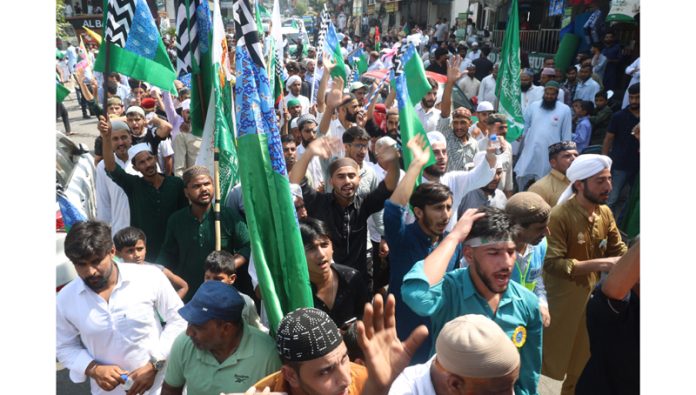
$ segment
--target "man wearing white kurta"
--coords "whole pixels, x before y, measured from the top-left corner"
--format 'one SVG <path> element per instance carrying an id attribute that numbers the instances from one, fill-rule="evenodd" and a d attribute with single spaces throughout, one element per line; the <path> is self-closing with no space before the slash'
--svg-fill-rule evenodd
<path id="1" fill-rule="evenodd" d="M 556 142 L 571 140 L 572 124 L 572 115 L 569 107 L 557 99 L 559 84 L 553 80 L 546 84 L 543 99 L 529 105 L 524 115 L 525 125 L 519 159 L 515 167 L 519 191 L 524 191 L 531 182 L 544 176 L 551 170 L 548 161 L 548 147 Z"/>
<path id="2" fill-rule="evenodd" d="M 483 101 L 487 101 L 494 104 L 494 106 L 497 110 L 497 99 L 495 94 L 496 86 L 496 79 L 498 71 L 498 64 L 494 64 L 491 74 L 482 79 L 480 84 L 478 93 L 477 97 L 479 102 Z"/>
<path id="3" fill-rule="evenodd" d="M 441 117 L 441 111 L 435 107 L 437 100 L 439 86 L 436 81 L 429 78 L 428 80 L 431 85 L 431 90 L 423 97 L 419 103 L 414 106 L 414 110 L 426 132 L 437 130 L 437 124 Z"/>
<path id="4" fill-rule="evenodd" d="M 95 179 L 96 193 L 96 211 L 97 219 L 110 225 L 112 236 L 120 230 L 126 227 L 130 226 L 130 209 L 128 199 L 124 191 L 106 174 L 104 166 L 104 161 L 100 161 L 97 166 Z M 128 151 L 131 146 L 131 140 L 129 128 L 125 122 L 119 121 L 112 121 L 112 133 L 111 137 L 114 150 L 114 155 L 117 165 L 124 169 L 127 173 L 135 175 L 141 175 L 138 171 L 134 169 L 128 155 Z"/>
<path id="5" fill-rule="evenodd" d="M 284 97 L 284 104 L 286 108 L 289 100 L 295 99 L 299 100 L 302 107 L 301 114 L 305 114 L 309 112 L 310 103 L 308 98 L 300 94 L 302 83 L 302 78 L 296 75 L 292 75 L 287 79 L 286 84 L 288 90 L 288 94 Z"/>
<path id="6" fill-rule="evenodd" d="M 86 221 L 73 225 L 65 240 L 65 252 L 75 267 L 79 276 L 64 287 L 56 296 L 56 353 L 58 361 L 66 367 L 73 382 L 84 382 L 89 376 L 92 394 L 125 395 L 124 385 L 127 379 L 134 382 L 130 393 L 154 395 L 159 394 L 164 376 L 165 366 L 174 339 L 186 329 L 187 324 L 178 313 L 183 303 L 161 270 L 151 265 L 140 265 L 114 262 L 115 253 L 108 226 L 102 222 Z"/>

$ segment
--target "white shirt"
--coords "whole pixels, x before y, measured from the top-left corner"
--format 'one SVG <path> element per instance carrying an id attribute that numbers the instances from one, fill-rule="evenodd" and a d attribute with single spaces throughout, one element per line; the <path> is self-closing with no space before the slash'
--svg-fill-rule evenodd
<path id="1" fill-rule="evenodd" d="M 388 395 L 436 395 L 436 393 L 430 375 L 430 370 L 435 356 L 432 356 L 426 363 L 410 366 L 403 370 L 393 383 L 389 391 Z"/>
<path id="2" fill-rule="evenodd" d="M 466 75 L 460 79 L 457 83 L 459 87 L 463 92 L 468 99 L 471 99 L 471 97 L 476 96 L 478 93 L 481 82 L 478 79 L 469 77 L 470 76 Z"/>
<path id="3" fill-rule="evenodd" d="M 320 158 L 315 155 L 309 163 L 307 170 L 310 176 L 311 180 L 310 184 L 313 188 L 317 188 L 322 182 L 325 182 L 324 173 L 322 168 Z M 297 152 L 296 154 L 297 160 L 298 162 L 304 153 L 305 153 L 306 149 L 302 144 L 297 147 Z"/>
<path id="4" fill-rule="evenodd" d="M 579 99 L 587 101 L 591 101 L 594 105 L 595 96 L 601 89 L 598 83 L 594 79 L 590 77 L 586 81 L 578 80 L 574 97 L 574 100 Z"/>
<path id="5" fill-rule="evenodd" d="M 95 185 L 96 187 L 96 212 L 97 220 L 105 222 L 111 226 L 111 231 L 113 237 L 120 229 L 130 226 L 130 210 L 128 198 L 123 189 L 119 186 L 106 174 L 104 161 L 102 159 L 97 166 Z M 114 154 L 116 164 L 122 168 L 129 174 L 141 176 L 141 173 L 134 169 L 130 160 L 123 161 Z"/>
<path id="6" fill-rule="evenodd" d="M 497 108 L 497 99 L 495 94 L 496 86 L 496 81 L 491 74 L 483 78 L 480 85 L 477 97 L 479 103 L 482 101 L 487 101 L 493 104 L 494 108 Z"/>
<path id="7" fill-rule="evenodd" d="M 480 58 L 481 54 L 481 50 L 479 49 L 475 51 L 473 50 L 468 51 L 465 57 L 467 59 L 471 61 L 472 62 L 477 59 Z"/>
<path id="8" fill-rule="evenodd" d="M 56 296 L 56 353 L 58 361 L 69 369 L 72 382 L 82 382 L 87 378 L 83 372 L 93 359 L 102 364 L 117 365 L 124 370 L 131 371 L 147 364 L 152 356 L 158 359 L 167 359 L 174 339 L 187 328 L 187 323 L 177 312 L 184 304 L 162 271 L 155 266 L 118 263 L 118 279 L 107 304 L 104 299 L 85 285 L 82 279 L 78 277 L 66 285 Z M 125 395 L 122 385 L 109 392 L 103 390 L 91 379 L 91 394 Z M 158 372 L 149 394 L 159 394 L 166 367 Z M 164 330 L 160 322 L 160 316 L 166 323 Z"/>
<path id="9" fill-rule="evenodd" d="M 300 102 L 302 110 L 301 111 L 301 115 L 307 114 L 309 111 L 310 104 L 308 98 L 302 95 L 296 96 L 295 97 L 292 93 L 288 93 L 288 94 L 284 99 L 284 104 L 287 109 L 287 104 L 289 100 L 294 99 L 298 99 Z"/>
<path id="10" fill-rule="evenodd" d="M 444 185 L 448 186 L 452 192 L 453 196 L 452 216 L 446 230 L 451 231 L 456 223 L 458 218 L 458 207 L 463 197 L 471 191 L 485 186 L 494 179 L 496 170 L 494 165 L 493 169 L 489 166 L 488 162 L 485 158 L 481 162 L 470 171 L 451 171 L 446 173 L 440 178 L 439 182 Z M 421 182 L 430 182 L 424 176 Z M 485 155 L 485 152 L 480 152 L 476 155 Z"/>
<path id="11" fill-rule="evenodd" d="M 542 100 L 544 92 L 544 87 L 535 85 L 531 85 L 529 89 L 525 92 L 521 91 L 521 107 L 523 114 L 526 109 L 528 105 L 538 100 Z M 560 94 L 564 90 L 559 90 L 559 100 L 561 99 Z"/>
<path id="12" fill-rule="evenodd" d="M 625 69 L 625 73 L 632 76 L 628 86 L 629 87 L 636 83 L 640 82 L 640 58 L 637 58 L 634 62 Z M 628 98 L 628 89 L 626 89 L 622 103 L 622 109 L 629 105 Z"/>
<path id="13" fill-rule="evenodd" d="M 548 160 L 548 147 L 556 142 L 571 140 L 572 116 L 569 106 L 557 101 L 554 110 L 546 110 L 541 107 L 542 101 L 536 101 L 528 106 L 524 116 L 525 124 L 522 145 L 517 163 L 514 169 L 517 177 L 533 175 L 538 179 L 549 173 L 551 169 Z"/>
<path id="14" fill-rule="evenodd" d="M 420 121 L 423 126 L 426 133 L 432 131 L 437 130 L 437 126 L 438 122 L 441 117 L 441 112 L 438 108 L 433 107 L 426 111 L 422 106 L 420 101 L 414 108 L 417 115 Z"/>

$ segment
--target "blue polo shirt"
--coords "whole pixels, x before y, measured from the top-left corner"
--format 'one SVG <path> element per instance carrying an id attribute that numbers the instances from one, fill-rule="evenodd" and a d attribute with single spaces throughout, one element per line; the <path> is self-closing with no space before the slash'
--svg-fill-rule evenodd
<path id="1" fill-rule="evenodd" d="M 395 310 L 397 335 L 403 342 L 415 328 L 421 324 L 430 327 L 430 319 L 417 314 L 403 302 L 401 295 L 402 282 L 404 277 L 411 269 L 414 263 L 424 259 L 438 244 L 433 245 L 431 238 L 423 232 L 417 222 L 406 225 L 404 219 L 408 209 L 406 206 L 399 206 L 386 199 L 384 207 L 383 219 L 385 231 L 385 238 L 390 247 L 389 258 L 390 269 L 389 292 L 395 296 L 396 302 Z M 419 348 L 411 360 L 412 364 L 425 363 L 429 358 L 430 349 L 432 345 L 426 340 Z M 459 259 L 460 246 L 456 251 L 449 263 L 447 271 L 452 270 Z"/>
<path id="2" fill-rule="evenodd" d="M 507 289 L 501 296 L 497 311 L 494 313 L 484 298 L 478 294 L 471 280 L 468 268 L 459 269 L 446 273 L 439 283 L 431 287 L 423 269 L 424 262 L 420 261 L 405 275 L 401 291 L 404 302 L 419 315 L 431 317 L 430 331 L 432 339 L 436 339 L 443 326 L 452 319 L 467 314 L 481 314 L 495 321 L 513 341 L 520 351 L 521 365 L 519 378 L 515 385 L 515 394 L 538 394 L 537 388 L 541 370 L 542 354 L 542 322 L 537 298 L 533 293 L 514 281 L 510 281 Z M 526 339 L 523 340 L 522 333 L 526 333 Z M 436 352 L 433 346 L 431 354 Z"/>

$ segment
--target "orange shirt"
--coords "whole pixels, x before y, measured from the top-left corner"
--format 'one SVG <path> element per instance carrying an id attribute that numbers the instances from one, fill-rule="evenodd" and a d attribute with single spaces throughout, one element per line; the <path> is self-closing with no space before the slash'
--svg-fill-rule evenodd
<path id="1" fill-rule="evenodd" d="M 285 392 L 290 395 L 293 395 L 290 387 L 286 380 L 285 380 L 281 370 L 280 370 L 262 379 L 255 384 L 257 391 L 261 391 L 268 387 L 274 392 Z M 351 362 L 351 369 L 350 367 L 352 381 L 348 389 L 350 395 L 361 395 L 368 374 L 365 367 Z"/>

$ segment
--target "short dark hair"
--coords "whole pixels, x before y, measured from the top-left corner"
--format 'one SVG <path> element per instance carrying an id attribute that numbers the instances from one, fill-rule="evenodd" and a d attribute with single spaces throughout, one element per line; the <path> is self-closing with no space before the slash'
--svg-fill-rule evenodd
<path id="1" fill-rule="evenodd" d="M 345 144 L 349 144 L 356 140 L 369 140 L 370 136 L 365 129 L 359 126 L 353 126 L 344 131 L 342 138 L 342 142 Z"/>
<path id="2" fill-rule="evenodd" d="M 448 55 L 449 52 L 447 48 L 437 48 L 434 54 L 435 58 L 438 58 L 444 55 Z"/>
<path id="3" fill-rule="evenodd" d="M 508 238 L 513 239 L 513 237 L 517 232 L 517 230 L 508 214 L 504 210 L 494 207 L 486 206 L 478 209 L 477 213 L 483 213 L 486 215 L 474 222 L 467 238 L 468 239 L 477 237 L 500 238 Z"/>
<path id="4" fill-rule="evenodd" d="M 293 136 L 292 135 L 288 133 L 289 134 L 281 135 L 281 144 L 290 143 L 296 143 Z"/>
<path id="5" fill-rule="evenodd" d="M 449 187 L 438 182 L 433 182 L 431 183 L 422 183 L 415 189 L 410 198 L 409 202 L 414 208 L 417 207 L 423 210 L 426 205 L 433 205 L 444 201 L 453 196 L 453 194 Z"/>
<path id="6" fill-rule="evenodd" d="M 566 73 L 573 71 L 571 72 L 577 72 L 577 68 L 573 65 L 569 66 L 566 70 Z"/>
<path id="7" fill-rule="evenodd" d="M 64 251 L 66 256 L 70 259 L 73 264 L 90 259 L 95 256 L 99 258 L 105 257 L 113 247 L 113 241 L 111 235 L 111 228 L 108 224 L 98 221 L 83 221 L 74 224 L 66 236 L 64 243 Z"/>
<path id="8" fill-rule="evenodd" d="M 589 68 L 591 70 L 592 70 L 592 66 L 590 65 L 584 64 L 586 65 L 582 65 L 580 68 L 581 70 Z"/>
<path id="9" fill-rule="evenodd" d="M 631 95 L 639 94 L 640 92 L 640 84 L 639 82 L 632 85 L 628 88 L 628 94 Z"/>
<path id="10" fill-rule="evenodd" d="M 216 274 L 223 273 L 227 275 L 231 275 L 236 274 L 236 269 L 234 259 L 234 255 L 227 251 L 222 250 L 220 251 L 213 251 L 205 258 L 204 265 L 204 272 L 209 271 Z"/>
<path id="11" fill-rule="evenodd" d="M 304 246 L 311 245 L 317 240 L 326 238 L 330 239 L 330 232 L 328 228 L 324 222 L 318 219 L 308 217 L 303 220 L 299 222 L 300 231 L 303 244 Z"/>
<path id="12" fill-rule="evenodd" d="M 139 228 L 130 226 L 124 228 L 120 230 L 113 236 L 113 240 L 116 250 L 119 251 L 127 247 L 132 247 L 136 245 L 137 241 L 141 240 L 146 244 L 146 236 L 143 230 Z"/>
<path id="13" fill-rule="evenodd" d="M 480 49 L 483 55 L 486 57 L 490 54 L 491 50 L 490 46 L 486 45 Z"/>
<path id="14" fill-rule="evenodd" d="M 604 98 L 606 100 L 608 100 L 608 96 L 606 91 L 605 90 L 601 90 L 595 94 L 595 99 L 599 97 Z"/>
<path id="15" fill-rule="evenodd" d="M 594 105 L 591 101 L 585 100 L 580 100 L 580 105 L 583 110 L 584 111 L 585 111 L 587 115 L 591 115 L 594 111 L 595 106 Z"/>
<path id="16" fill-rule="evenodd" d="M 353 322 L 346 328 L 342 335 L 344 343 L 345 343 L 350 361 L 355 363 L 355 360 L 359 358 L 365 360 L 364 354 L 358 342 L 357 326 L 356 323 L 358 322 Z"/>

